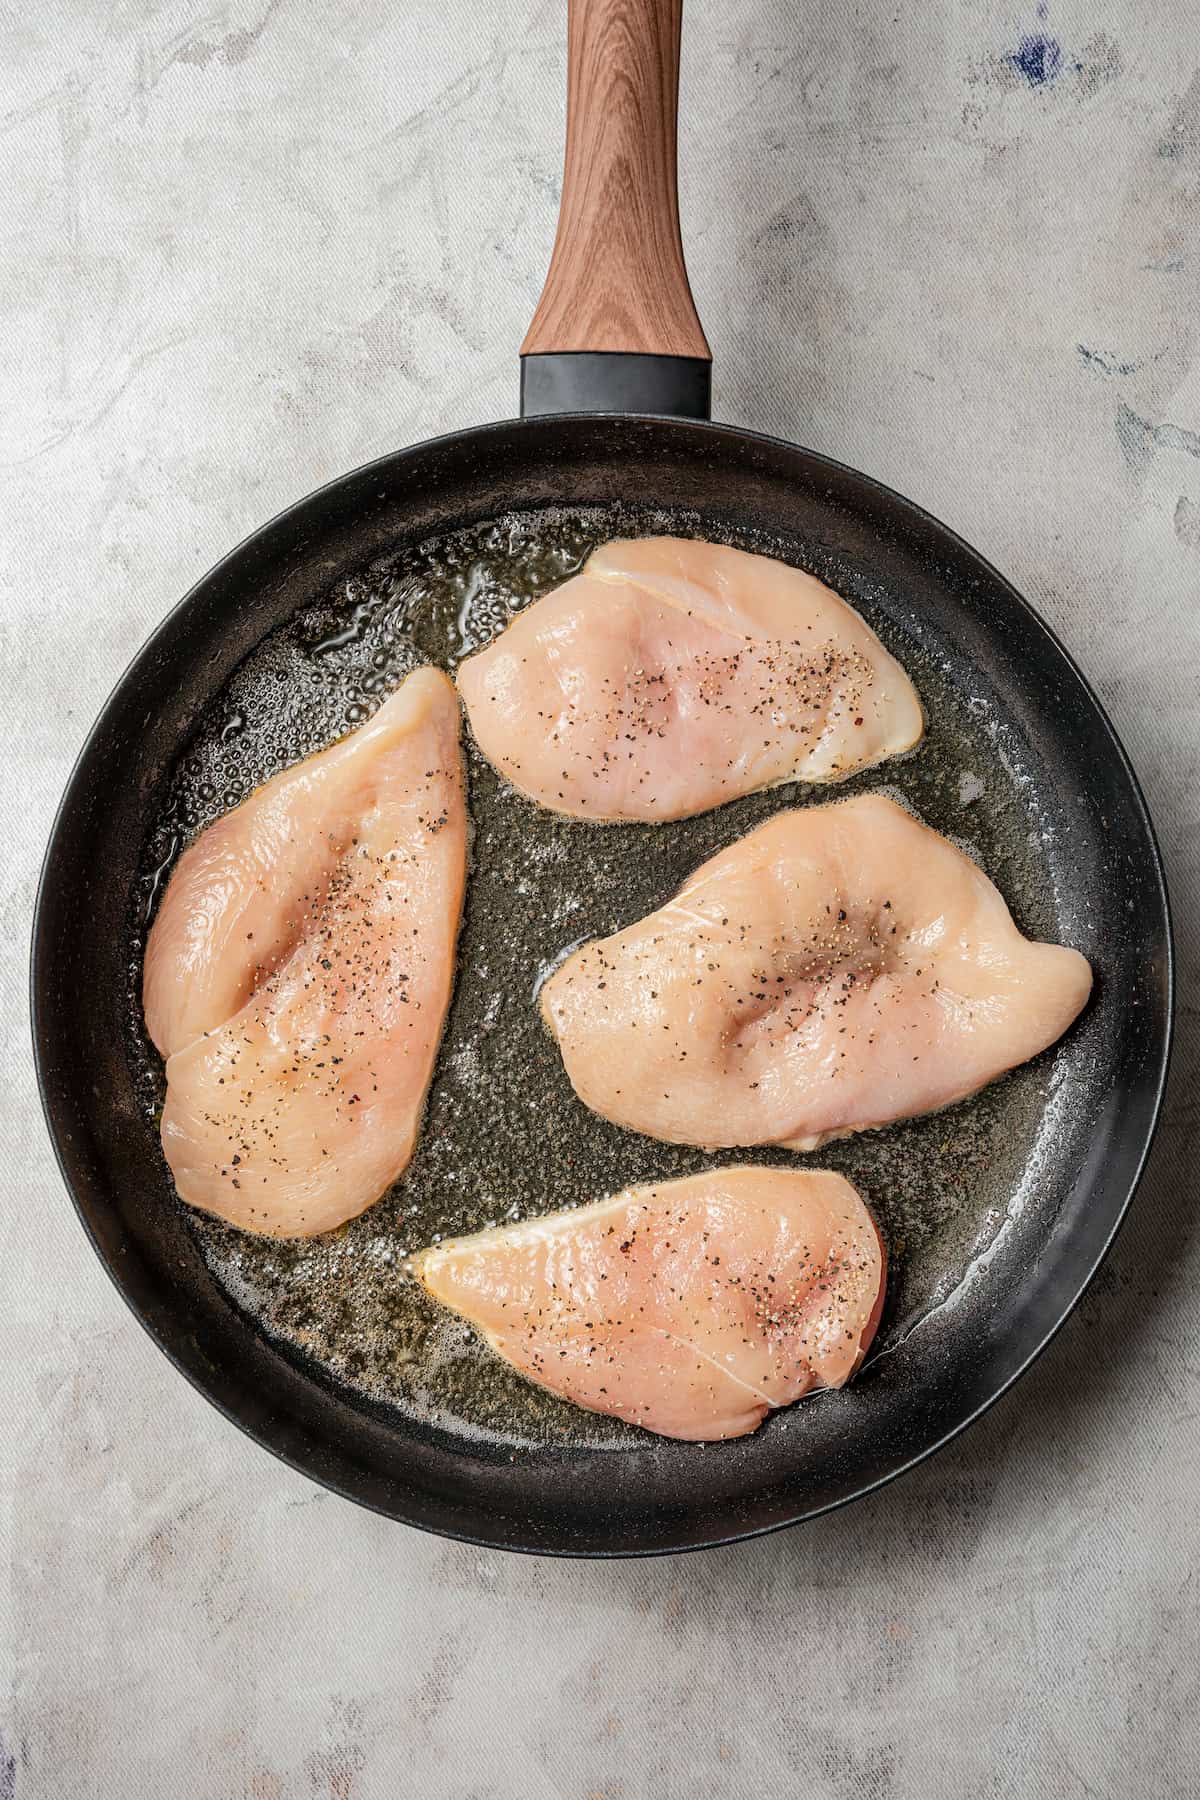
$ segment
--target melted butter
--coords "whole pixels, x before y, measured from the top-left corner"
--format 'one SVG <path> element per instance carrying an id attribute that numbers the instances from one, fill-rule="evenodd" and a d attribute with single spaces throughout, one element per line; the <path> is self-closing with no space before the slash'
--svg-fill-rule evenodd
<path id="1" fill-rule="evenodd" d="M 716 1160 L 837 1168 L 858 1186 L 878 1217 L 890 1257 L 889 1292 L 876 1348 L 883 1353 L 952 1293 L 1001 1228 L 1036 1151 L 1053 1070 L 1053 1052 L 945 1113 L 830 1144 L 808 1157 L 757 1150 L 707 1154 L 626 1133 L 589 1113 L 575 1097 L 536 1012 L 536 988 L 580 941 L 614 931 L 662 904 L 699 862 L 781 808 L 875 788 L 890 794 L 975 855 L 1002 890 L 1024 931 L 1055 937 L 1054 899 L 1042 863 L 1035 790 L 1003 725 L 949 682 L 936 653 L 895 628 L 868 593 L 845 590 L 909 671 L 927 709 L 928 735 L 917 751 L 830 789 L 797 785 L 736 801 L 701 817 L 667 825 L 591 825 L 548 815 L 510 790 L 467 743 L 474 849 L 455 996 L 417 1151 L 403 1178 L 375 1207 L 329 1236 L 309 1241 L 257 1240 L 196 1213 L 189 1222 L 215 1280 L 286 1352 L 407 1415 L 478 1440 L 622 1446 L 633 1429 L 567 1405 L 522 1381 L 428 1298 L 405 1267 L 410 1252 L 446 1236 L 593 1200 L 628 1185 L 698 1172 Z M 162 1068 L 144 1040 L 139 1006 L 141 935 L 176 855 L 197 832 L 276 772 L 362 722 L 411 669 L 429 660 L 448 668 L 490 639 L 517 611 L 574 572 L 595 545 L 620 534 L 700 531 L 699 521 L 612 510 L 517 515 L 376 561 L 258 645 L 205 716 L 166 788 L 147 839 L 131 927 L 130 1048 L 152 1137 L 162 1101 Z M 839 585 L 819 557 L 745 534 L 724 540 L 803 563 Z M 164 1166 L 164 1205 L 176 1201 Z"/>

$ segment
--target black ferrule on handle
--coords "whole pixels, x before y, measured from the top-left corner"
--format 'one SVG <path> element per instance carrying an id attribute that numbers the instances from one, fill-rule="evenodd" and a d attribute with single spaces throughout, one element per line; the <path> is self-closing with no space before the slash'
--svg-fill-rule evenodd
<path id="1" fill-rule="evenodd" d="M 642 353 L 577 351 L 528 354 L 521 357 L 521 415 L 527 417 L 558 413 L 635 413 L 707 420 L 710 416 L 711 364 L 707 359 Z"/>

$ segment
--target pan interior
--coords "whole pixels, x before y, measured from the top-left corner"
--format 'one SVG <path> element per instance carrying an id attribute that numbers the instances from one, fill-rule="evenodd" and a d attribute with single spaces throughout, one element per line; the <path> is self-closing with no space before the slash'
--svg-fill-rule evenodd
<path id="1" fill-rule="evenodd" d="M 192 836 L 269 776 L 362 722 L 413 666 L 432 661 L 450 669 L 526 605 L 577 569 L 595 545 L 615 536 L 667 531 L 733 543 L 810 569 L 855 603 L 913 677 L 927 711 L 928 733 L 918 750 L 830 789 L 794 785 L 732 803 L 696 819 L 660 826 L 595 826 L 554 818 L 513 792 L 467 743 L 474 846 L 456 992 L 416 1155 L 402 1179 L 377 1206 L 335 1233 L 304 1243 L 257 1240 L 195 1213 L 186 1217 L 207 1267 L 229 1297 L 283 1353 L 340 1390 L 425 1427 L 496 1447 L 621 1448 L 645 1439 L 631 1428 L 572 1407 L 526 1384 L 488 1352 L 465 1324 L 440 1312 L 405 1270 L 406 1253 L 438 1238 L 589 1201 L 630 1183 L 667 1178 L 730 1160 L 839 1168 L 861 1189 L 879 1220 L 891 1261 L 886 1310 L 871 1360 L 885 1356 L 934 1312 L 953 1306 L 1006 1223 L 1039 1199 L 1039 1170 L 1054 1144 L 1074 1072 L 1089 1054 L 1087 1020 L 1061 1046 L 947 1112 L 828 1146 L 808 1158 L 772 1151 L 706 1153 L 657 1143 L 606 1124 L 576 1101 L 535 1009 L 537 983 L 578 941 L 618 929 L 664 901 L 697 863 L 780 809 L 869 790 L 889 792 L 973 855 L 999 885 L 1020 927 L 1034 937 L 1073 939 L 1055 877 L 1069 855 L 1058 824 L 1043 817 L 1030 752 L 991 688 L 973 680 L 936 630 L 834 550 L 800 536 L 770 535 L 708 516 L 607 505 L 578 509 L 530 508 L 377 557 L 261 641 L 205 711 L 154 807 L 129 918 L 128 1050 L 149 1141 L 163 1097 L 162 1068 L 143 1036 L 139 990 L 144 935 L 175 858 Z M 178 1206 L 160 1153 L 164 1203 Z"/>

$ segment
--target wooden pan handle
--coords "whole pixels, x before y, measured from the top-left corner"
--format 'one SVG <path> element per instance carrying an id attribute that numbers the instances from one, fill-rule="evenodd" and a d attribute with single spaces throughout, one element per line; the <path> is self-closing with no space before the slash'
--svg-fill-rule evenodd
<path id="1" fill-rule="evenodd" d="M 709 359 L 711 355 L 690 291 L 679 228 L 676 151 L 677 107 L 682 0 L 569 0 L 567 125 L 563 185 L 556 239 L 543 292 L 521 350 L 522 355 L 570 352 L 621 352 Z"/>

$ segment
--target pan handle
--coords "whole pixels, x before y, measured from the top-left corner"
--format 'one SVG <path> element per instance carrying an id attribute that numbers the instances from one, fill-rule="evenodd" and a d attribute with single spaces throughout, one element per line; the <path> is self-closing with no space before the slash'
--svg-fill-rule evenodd
<path id="1" fill-rule="evenodd" d="M 712 356 L 692 298 L 680 236 L 676 157 L 679 56 L 683 0 L 569 0 L 567 124 L 563 182 L 557 233 L 545 286 L 521 350 L 522 415 L 569 411 L 634 411 L 708 418 Z"/>

